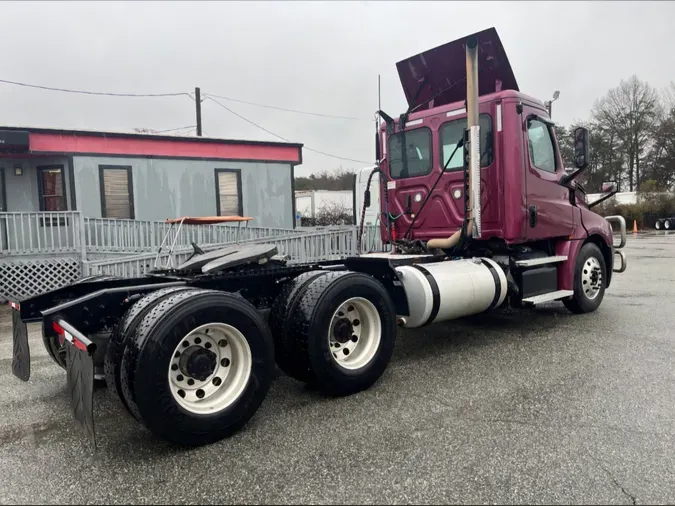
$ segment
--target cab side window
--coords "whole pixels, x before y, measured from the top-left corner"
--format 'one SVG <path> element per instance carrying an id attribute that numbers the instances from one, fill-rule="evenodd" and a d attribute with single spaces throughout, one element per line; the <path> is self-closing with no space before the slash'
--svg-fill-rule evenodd
<path id="1" fill-rule="evenodd" d="M 556 172 L 557 166 L 554 146 L 550 130 L 546 124 L 536 119 L 528 120 L 528 125 L 527 129 L 528 135 L 528 141 L 531 163 L 535 168 L 552 173 Z"/>

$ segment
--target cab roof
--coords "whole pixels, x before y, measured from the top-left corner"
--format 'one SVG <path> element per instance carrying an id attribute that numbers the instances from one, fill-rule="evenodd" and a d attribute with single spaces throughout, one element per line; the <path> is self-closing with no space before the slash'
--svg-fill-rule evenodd
<path id="1" fill-rule="evenodd" d="M 535 98 L 520 91 L 507 90 L 480 96 L 479 99 L 479 104 L 501 100 L 514 100 L 523 102 L 539 108 L 545 112 L 545 105 L 542 101 Z M 451 111 L 461 110 L 465 108 L 465 101 L 463 100 L 428 109 L 421 109 L 409 115 L 408 122 L 431 117 L 439 115 L 443 115 Z M 379 126 L 383 132 L 386 128 L 386 124 L 383 120 Z M 399 124 L 399 116 L 393 118 L 396 125 Z"/>

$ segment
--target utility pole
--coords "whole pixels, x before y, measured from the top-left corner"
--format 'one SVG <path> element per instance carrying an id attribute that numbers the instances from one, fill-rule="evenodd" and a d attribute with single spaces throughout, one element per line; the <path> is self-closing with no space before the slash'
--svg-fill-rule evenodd
<path id="1" fill-rule="evenodd" d="M 196 116 L 196 128 L 197 128 L 196 132 L 197 136 L 202 137 L 202 129 L 201 106 L 201 101 L 200 88 L 196 86 L 195 90 L 195 94 Z"/>

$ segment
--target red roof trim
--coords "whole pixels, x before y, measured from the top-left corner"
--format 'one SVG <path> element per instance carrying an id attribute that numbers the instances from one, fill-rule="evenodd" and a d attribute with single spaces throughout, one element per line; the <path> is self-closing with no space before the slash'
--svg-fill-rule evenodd
<path id="1" fill-rule="evenodd" d="M 209 142 L 194 142 L 190 140 L 146 137 L 120 137 L 94 136 L 60 133 L 30 132 L 30 151 L 62 153 L 92 153 L 118 155 L 180 157 L 223 159 L 235 160 L 237 159 L 267 161 L 272 160 L 281 162 L 286 161 L 294 164 L 301 163 L 301 145 L 266 144 L 251 144 L 244 141 L 239 145 L 230 141 L 221 143 L 217 141 Z"/>

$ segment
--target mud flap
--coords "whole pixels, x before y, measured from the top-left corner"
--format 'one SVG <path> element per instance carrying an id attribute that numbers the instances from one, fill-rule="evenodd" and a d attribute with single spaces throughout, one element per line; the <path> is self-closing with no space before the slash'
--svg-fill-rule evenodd
<path id="1" fill-rule="evenodd" d="M 27 325 L 22 320 L 19 311 L 12 309 L 13 340 L 12 372 L 15 376 L 23 381 L 27 382 L 30 377 L 30 352 L 28 340 Z"/>
<path id="2" fill-rule="evenodd" d="M 92 355 L 87 351 L 81 350 L 72 345 L 66 346 L 66 359 L 67 385 L 70 398 L 71 407 L 75 420 L 80 424 L 84 431 L 87 438 L 95 449 L 96 445 L 93 411 L 94 365 Z"/>

